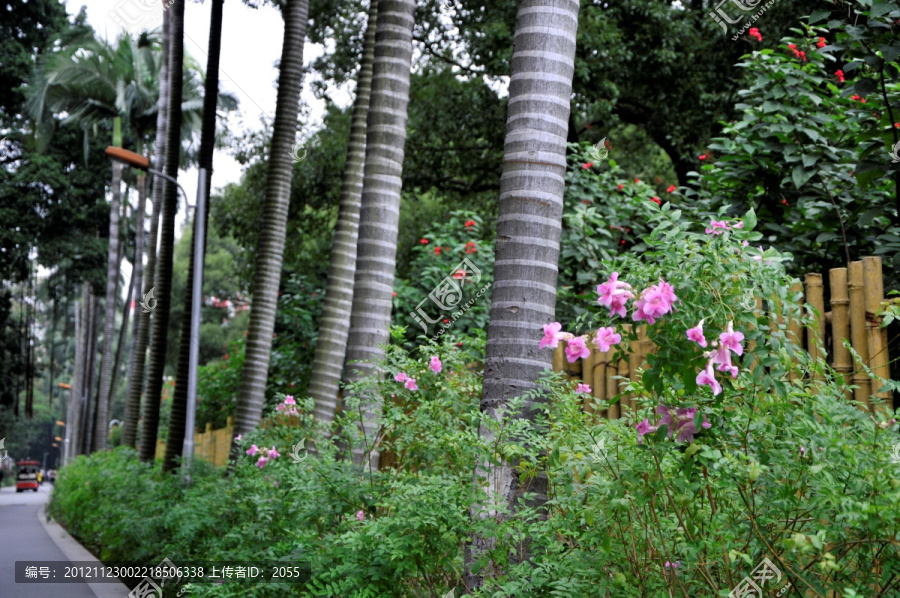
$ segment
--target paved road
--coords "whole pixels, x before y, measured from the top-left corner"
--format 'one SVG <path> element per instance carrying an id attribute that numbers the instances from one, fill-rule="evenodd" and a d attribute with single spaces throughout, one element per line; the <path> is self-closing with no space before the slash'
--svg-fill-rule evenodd
<path id="1" fill-rule="evenodd" d="M 94 560 L 91 555 L 55 523 L 45 524 L 41 519 L 44 507 L 53 488 L 52 484 L 45 482 L 36 493 L 31 490 L 16 494 L 14 487 L 0 488 L 0 598 L 127 598 L 128 588 L 120 584 L 89 584 L 77 583 L 55 584 L 15 584 L 15 561 L 31 560 L 78 561 Z"/>

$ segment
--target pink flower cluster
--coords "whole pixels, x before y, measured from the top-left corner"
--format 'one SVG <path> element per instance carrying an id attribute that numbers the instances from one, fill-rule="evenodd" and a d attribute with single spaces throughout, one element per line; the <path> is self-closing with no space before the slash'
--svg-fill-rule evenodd
<path id="1" fill-rule="evenodd" d="M 669 439 L 675 432 L 677 441 L 689 443 L 693 442 L 694 436 L 697 432 L 694 417 L 697 411 L 696 407 L 673 409 L 661 404 L 657 408 L 657 414 L 662 416 L 656 426 L 651 426 L 647 418 L 635 426 L 638 433 L 638 444 L 642 444 L 643 435 L 654 432 L 662 425 L 666 425 Z M 704 416 L 701 427 L 708 430 L 711 425 Z"/>
<path id="2" fill-rule="evenodd" d="M 718 221 L 711 219 L 710 227 L 705 228 L 706 234 L 719 235 L 728 230 L 737 229 L 743 229 L 745 224 L 741 221 L 732 226 L 726 220 Z"/>
<path id="3" fill-rule="evenodd" d="M 438 356 L 431 356 L 429 368 L 435 373 L 440 373 L 442 370 L 442 363 Z"/>
<path id="4" fill-rule="evenodd" d="M 410 377 L 405 373 L 401 372 L 395 376 L 395 381 L 400 382 L 405 382 L 404 386 L 408 389 L 413 391 L 418 390 L 417 383 L 415 379 Z"/>
<path id="5" fill-rule="evenodd" d="M 721 372 L 729 372 L 734 379 L 738 376 L 738 367 L 733 365 L 731 361 L 731 354 L 733 353 L 738 356 L 742 355 L 743 351 L 742 343 L 744 339 L 743 333 L 733 331 L 733 322 L 729 321 L 726 330 L 719 335 L 718 341 L 713 341 L 712 346 L 715 350 L 704 353 L 709 359 L 706 368 L 697 375 L 696 381 L 698 385 L 705 385 L 710 387 L 714 395 L 718 395 L 722 390 L 721 384 L 716 380 L 714 368 Z M 687 337 L 702 347 L 706 348 L 708 344 L 703 332 L 703 319 L 697 326 L 687 331 Z"/>
<path id="6" fill-rule="evenodd" d="M 650 324 L 655 323 L 656 319 L 668 313 L 673 309 L 673 305 L 678 299 L 671 285 L 660 279 L 659 283 L 651 286 L 644 290 L 634 303 L 634 311 L 632 315 L 634 321 L 646 320 Z M 619 272 L 613 272 L 609 280 L 605 283 L 600 284 L 597 288 L 599 305 L 610 308 L 611 314 L 615 314 L 621 317 L 626 317 L 626 303 L 635 297 L 632 287 L 627 283 L 618 280 Z"/>
<path id="7" fill-rule="evenodd" d="M 256 444 L 252 444 L 250 448 L 246 452 L 247 455 L 254 456 L 258 453 L 262 453 L 256 464 L 261 469 L 266 465 L 269 460 L 274 459 L 281 456 L 274 446 L 270 449 L 264 447 L 259 449 Z"/>
<path id="8" fill-rule="evenodd" d="M 590 354 L 589 341 L 588 337 L 584 335 L 576 337 L 570 333 L 560 332 L 562 326 L 558 321 L 543 326 L 544 335 L 539 344 L 540 350 L 547 347 L 556 348 L 560 340 L 569 340 L 565 350 L 567 360 L 571 363 L 580 358 L 587 358 Z M 613 327 L 601 327 L 597 332 L 594 339 L 600 352 L 608 352 L 612 346 L 621 343 L 621 335 L 616 333 Z"/>
<path id="9" fill-rule="evenodd" d="M 282 403 L 277 406 L 276 411 L 280 413 L 291 416 L 298 416 L 300 415 L 296 407 L 296 401 L 292 395 L 287 395 Z"/>

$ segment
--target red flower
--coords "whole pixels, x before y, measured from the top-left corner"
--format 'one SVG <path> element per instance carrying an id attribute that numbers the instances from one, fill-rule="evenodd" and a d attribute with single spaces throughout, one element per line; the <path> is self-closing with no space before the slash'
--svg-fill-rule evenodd
<path id="1" fill-rule="evenodd" d="M 463 342 L 461 341 L 459 341 L 458 344 L 458 346 L 461 346 L 459 347 L 463 346 Z"/>
<path id="2" fill-rule="evenodd" d="M 639 178 L 635 178 L 634 181 L 635 183 L 639 183 L 640 181 L 640 179 Z"/>
<path id="3" fill-rule="evenodd" d="M 843 83 L 845 81 L 845 77 L 843 71 L 839 69 L 835 73 L 838 79 L 839 83 Z"/>
<path id="4" fill-rule="evenodd" d="M 618 187 L 619 190 L 621 190 L 625 187 L 624 186 L 623 184 L 619 184 Z"/>
<path id="5" fill-rule="evenodd" d="M 855 94 L 850 98 L 853 100 L 860 100 L 861 96 L 857 95 L 859 94 Z"/>
<path id="6" fill-rule="evenodd" d="M 441 247 L 436 247 L 434 251 L 435 253 L 435 255 L 440 255 L 441 249 Z"/>
<path id="7" fill-rule="evenodd" d="M 626 242 L 624 239 L 620 241 L 621 246 L 626 244 Z"/>
<path id="8" fill-rule="evenodd" d="M 395 292 L 393 292 L 392 297 L 396 297 L 397 295 L 397 293 Z"/>
<path id="9" fill-rule="evenodd" d="M 750 37 L 756 38 L 757 40 L 761 42 L 762 41 L 762 37 L 760 33 L 758 28 L 750 28 L 748 33 Z"/>
<path id="10" fill-rule="evenodd" d="M 582 200 L 582 203 L 585 204 L 590 204 L 591 202 L 591 200 L 590 200 L 584 199 L 586 200 Z"/>
<path id="11" fill-rule="evenodd" d="M 661 200 L 657 197 L 655 196 L 650 199 L 650 200 L 658 204 L 659 205 L 661 205 Z"/>
<path id="12" fill-rule="evenodd" d="M 477 252 L 476 242 L 467 242 L 466 246 L 466 252 L 467 254 Z"/>
<path id="13" fill-rule="evenodd" d="M 445 318 L 443 321 L 443 323 L 449 323 L 449 319 Z"/>
<path id="14" fill-rule="evenodd" d="M 900 123 L 895 123 L 894 126 L 894 128 L 900 128 Z"/>
<path id="15" fill-rule="evenodd" d="M 788 206 L 790 205 L 788 201 L 786 199 L 782 199 L 781 203 L 786 206 Z"/>
<path id="16" fill-rule="evenodd" d="M 666 192 L 671 193 L 675 192 L 677 188 L 676 187 L 675 185 L 671 185 L 667 188 Z"/>
<path id="17" fill-rule="evenodd" d="M 428 244 L 430 242 L 427 239 L 423 238 L 420 241 L 420 243 L 424 245 L 424 244 Z"/>
<path id="18" fill-rule="evenodd" d="M 476 226 L 476 222 L 473 220 L 467 220 L 464 225 L 467 229 L 468 228 Z"/>
<path id="19" fill-rule="evenodd" d="M 228 360 L 230 356 L 228 355 L 230 354 L 226 354 L 223 358 L 223 360 Z"/>
<path id="20" fill-rule="evenodd" d="M 582 165 L 583 170 L 586 170 L 592 167 L 593 166 L 593 162 L 589 162 Z"/>
<path id="21" fill-rule="evenodd" d="M 698 157 L 700 161 L 706 160 L 707 156 L 706 154 L 702 154 Z"/>
<path id="22" fill-rule="evenodd" d="M 818 48 L 822 48 L 826 46 L 826 41 L 824 37 L 819 37 L 818 39 L 817 46 Z"/>

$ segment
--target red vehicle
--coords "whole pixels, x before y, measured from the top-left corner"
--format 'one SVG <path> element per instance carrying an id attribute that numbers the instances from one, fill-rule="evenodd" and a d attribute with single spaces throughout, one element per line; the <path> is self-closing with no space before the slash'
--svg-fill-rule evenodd
<path id="1" fill-rule="evenodd" d="M 16 492 L 21 492 L 25 490 L 31 489 L 36 492 L 38 491 L 38 473 L 40 465 L 40 461 L 35 460 L 31 461 L 18 461 L 16 464 L 18 469 L 16 483 Z"/>

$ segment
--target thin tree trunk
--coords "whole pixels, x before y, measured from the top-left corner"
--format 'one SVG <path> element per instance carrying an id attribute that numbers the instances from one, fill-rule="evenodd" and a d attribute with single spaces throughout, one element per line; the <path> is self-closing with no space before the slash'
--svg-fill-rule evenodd
<path id="1" fill-rule="evenodd" d="M 126 296 L 121 327 L 119 331 L 119 337 L 115 353 L 115 357 L 110 379 L 110 391 L 109 414 L 111 419 L 118 375 L 121 367 L 121 361 L 125 346 L 127 342 L 127 333 L 130 314 L 130 309 L 133 298 L 133 293 L 136 282 L 132 274 Z"/>
<path id="2" fill-rule="evenodd" d="M 35 354 L 33 341 L 34 337 L 33 333 L 35 313 L 37 306 L 37 297 L 35 280 L 36 276 L 36 272 L 32 273 L 29 267 L 29 272 L 28 287 L 30 287 L 30 303 L 26 309 L 26 357 L 25 378 L 26 396 L 25 413 L 27 418 L 33 418 L 34 388 L 34 379 L 35 369 L 34 364 Z"/>
<path id="3" fill-rule="evenodd" d="M 169 428 L 169 434 L 163 466 L 164 471 L 175 468 L 176 460 L 183 453 L 183 441 L 185 433 L 191 339 L 191 329 L 193 294 L 195 244 L 198 218 L 203 218 L 205 230 L 208 230 L 210 190 L 216 129 L 216 112 L 218 93 L 219 57 L 220 53 L 223 5 L 223 0 L 212 0 L 211 19 L 204 95 L 203 118 L 201 133 L 199 168 L 206 169 L 205 202 L 206 208 L 203 214 L 195 213 L 185 297 L 185 305 L 182 323 L 175 386 Z M 205 256 L 207 235 L 204 239 L 203 255 Z"/>
<path id="4" fill-rule="evenodd" d="M 132 334 L 128 350 L 129 359 L 128 370 L 129 377 L 126 389 L 126 400 L 122 427 L 121 445 L 134 446 L 134 434 L 139 411 L 140 387 L 138 387 L 138 403 L 136 408 L 130 402 L 133 376 L 137 357 L 136 353 L 137 339 L 140 332 L 142 319 L 141 312 L 135 309 Z M 136 288 L 141 293 L 143 280 L 143 265 L 145 232 L 146 188 L 147 182 L 146 175 L 142 173 L 138 177 L 137 189 L 138 193 L 138 200 L 135 212 L 135 222 L 136 232 L 130 293 Z M 126 443 L 126 430 L 131 434 L 130 442 Z M 127 302 L 130 308 L 131 300 Z"/>
<path id="5" fill-rule="evenodd" d="M 551 353 L 537 348 L 542 325 L 554 321 L 566 161 L 565 157 L 579 7 L 579 0 L 521 0 L 517 14 L 510 82 L 507 126 L 500 194 L 493 292 L 488 331 L 481 411 L 500 421 L 501 410 L 510 400 L 538 387 L 536 381 L 551 364 Z M 504 461 L 499 464 L 481 464 L 472 483 L 480 487 L 479 478 L 486 480 L 484 488 L 493 499 L 515 511 L 518 498 L 530 481 L 519 479 L 516 464 Z M 472 574 L 472 564 L 497 542 L 495 538 L 475 537 L 466 551 L 465 586 L 470 589 L 482 586 L 483 575 Z M 474 505 L 471 512 L 473 517 L 496 517 L 500 514 L 484 505 Z M 483 425 L 479 433 L 486 444 L 493 441 L 492 429 Z M 540 496 L 546 494 L 545 484 L 534 483 L 527 490 Z M 532 417 L 528 406 L 516 417 Z M 521 560 L 525 555 L 517 554 L 512 561 Z"/>
<path id="6" fill-rule="evenodd" d="M 245 361 L 242 368 L 235 426 L 235 433 L 249 432 L 257 426 L 261 418 L 268 372 L 283 254 L 293 172 L 292 147 L 296 138 L 299 99 L 302 86 L 303 52 L 308 22 L 308 0 L 286 0 L 281 9 L 285 25 L 276 108 L 270 152 L 265 201 L 255 266 L 253 294 L 246 345 Z"/>
<path id="7" fill-rule="evenodd" d="M 82 302 L 76 302 L 75 319 L 75 337 L 76 341 L 74 369 L 70 392 L 70 400 L 67 418 L 67 429 L 69 442 L 67 448 L 69 460 L 81 453 L 81 439 L 82 407 L 84 402 L 85 368 L 87 346 L 86 342 L 87 332 L 87 310 L 89 306 L 89 283 L 85 281 L 82 285 Z"/>
<path id="8" fill-rule="evenodd" d="M 153 461 L 155 457 L 166 348 L 166 337 L 170 315 L 174 229 L 178 198 L 178 189 L 174 182 L 167 181 L 164 187 L 159 255 L 157 259 L 155 281 L 157 303 L 152 322 L 146 400 L 144 404 L 143 426 L 140 444 L 140 458 L 144 461 Z M 175 0 L 170 10 L 171 26 L 169 64 L 169 92 L 165 173 L 173 179 L 177 179 L 179 158 L 183 77 L 183 52 L 184 0 Z"/>
<path id="9" fill-rule="evenodd" d="M 372 373 L 375 363 L 385 355 L 381 345 L 388 343 L 396 256 L 402 181 L 402 171 L 407 129 L 413 30 L 416 0 L 379 0 L 371 95 L 367 121 L 367 143 L 358 237 L 358 255 L 344 375 L 346 381 L 356 381 Z M 378 452 L 374 443 L 381 413 L 380 397 L 366 396 L 361 398 L 363 445 L 354 444 L 354 461 L 362 462 L 367 454 L 370 468 L 378 468 Z"/>
<path id="10" fill-rule="evenodd" d="M 129 379 L 122 435 L 122 445 L 136 446 L 138 424 L 140 417 L 142 395 L 151 317 L 151 313 L 143 310 L 135 317 L 135 328 L 133 345 L 129 361 Z M 168 114 L 168 55 L 170 20 L 168 11 L 164 9 L 158 109 L 154 150 L 154 170 L 162 171 L 165 167 Z M 152 192 L 152 209 L 150 234 L 146 244 L 146 253 L 148 257 L 146 280 L 143 281 L 142 301 L 154 289 L 159 220 L 163 195 L 164 179 L 154 176 Z M 142 214 L 145 204 L 145 199 L 140 201 Z M 146 181 L 140 193 L 146 194 Z M 142 264 L 142 259 L 136 259 L 136 264 Z"/>
<path id="11" fill-rule="evenodd" d="M 97 402 L 95 428 L 100 432 L 93 436 L 92 451 L 98 451 L 106 448 L 106 434 L 101 432 L 107 428 L 109 404 L 111 393 L 111 375 L 115 329 L 115 312 L 119 273 L 119 213 L 121 197 L 122 164 L 113 160 L 112 167 L 112 183 L 110 213 L 107 283 L 105 303 L 104 327 L 99 384 L 99 393 Z"/>
<path id="12" fill-rule="evenodd" d="M 53 307 L 51 319 L 51 325 L 48 345 L 50 354 L 49 376 L 48 387 L 48 407 L 52 407 L 53 393 L 54 389 L 55 359 L 56 333 L 58 318 L 58 296 L 53 285 L 53 275 L 48 280 L 48 300 L 53 300 Z"/>
<path id="13" fill-rule="evenodd" d="M 86 354 L 86 385 L 85 392 L 86 400 L 82 426 L 84 430 L 82 445 L 82 453 L 91 454 L 92 441 L 95 430 L 95 416 L 97 396 L 95 389 L 96 343 L 98 334 L 99 314 L 99 301 L 91 288 L 88 326 L 88 348 Z"/>
<path id="14" fill-rule="evenodd" d="M 337 403 L 337 396 L 345 359 L 350 322 L 357 253 L 357 243 L 366 149 L 366 123 L 370 99 L 377 18 L 378 0 L 372 0 L 370 8 L 352 118 L 350 136 L 343 178 L 339 211 L 331 253 L 323 309 L 319 322 L 319 332 L 309 387 L 309 394 L 315 401 L 314 416 L 317 421 L 330 422 L 334 420 Z"/>

